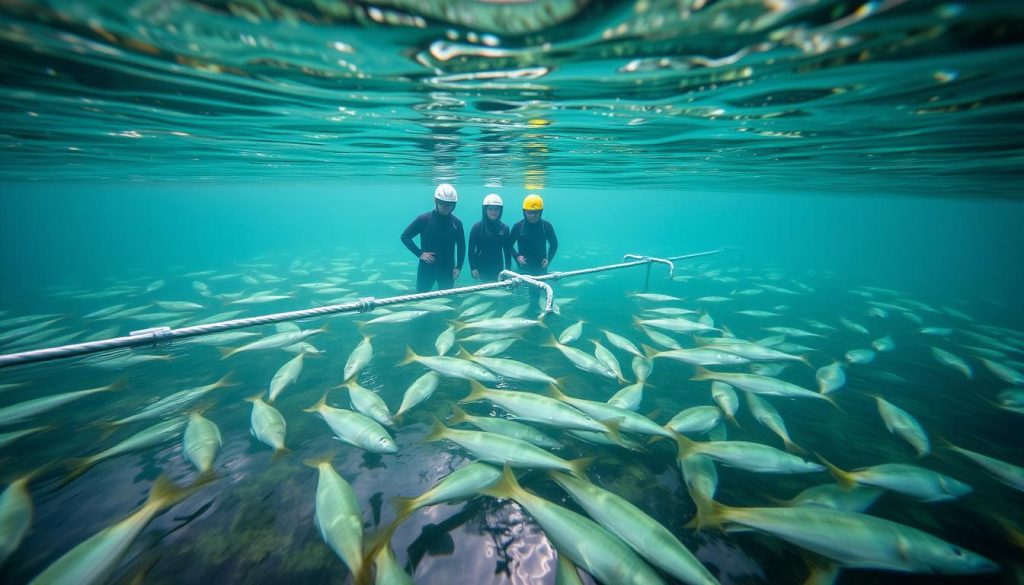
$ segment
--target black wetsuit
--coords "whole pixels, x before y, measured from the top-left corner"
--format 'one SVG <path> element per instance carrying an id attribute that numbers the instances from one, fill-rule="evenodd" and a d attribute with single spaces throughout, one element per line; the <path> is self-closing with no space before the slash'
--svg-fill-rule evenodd
<path id="1" fill-rule="evenodd" d="M 439 289 L 452 288 L 454 284 L 453 269 L 457 268 L 461 271 L 465 257 L 465 236 L 462 221 L 453 215 L 441 216 L 435 210 L 418 215 L 401 234 L 401 241 L 417 258 L 424 252 L 434 252 L 434 262 L 430 264 L 422 260 L 419 261 L 417 276 L 417 292 L 430 291 L 436 281 Z M 417 247 L 413 241 L 416 235 L 420 236 L 421 247 Z"/>
<path id="2" fill-rule="evenodd" d="M 510 231 L 507 225 L 500 221 L 500 212 L 497 220 L 492 221 L 487 218 L 485 205 L 482 220 L 473 225 L 469 236 L 468 251 L 468 258 L 470 269 L 479 271 L 479 278 L 483 281 L 496 281 L 500 272 L 511 267 L 511 246 Z"/>
<path id="3" fill-rule="evenodd" d="M 524 256 L 526 263 L 518 268 L 521 273 L 529 275 L 542 275 L 547 273 L 547 269 L 541 266 L 541 261 L 546 258 L 549 264 L 555 256 L 558 246 L 558 241 L 554 230 L 550 223 L 541 218 L 535 223 L 531 223 L 525 218 L 516 223 L 512 228 L 510 237 L 513 257 Z M 539 289 L 530 286 L 530 298 L 532 303 L 536 303 L 539 299 Z"/>

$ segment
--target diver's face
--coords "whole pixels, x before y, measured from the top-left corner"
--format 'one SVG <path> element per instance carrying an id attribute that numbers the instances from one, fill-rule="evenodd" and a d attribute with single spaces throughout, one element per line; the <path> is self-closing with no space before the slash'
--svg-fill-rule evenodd
<path id="1" fill-rule="evenodd" d="M 485 211 L 487 218 L 492 221 L 497 220 L 501 212 L 501 208 L 497 206 L 486 206 Z"/>
<path id="2" fill-rule="evenodd" d="M 530 224 L 537 223 L 539 220 L 541 215 L 541 211 L 531 211 L 529 210 L 524 212 L 527 220 Z"/>
<path id="3" fill-rule="evenodd" d="M 441 215 L 444 216 L 450 215 L 453 211 L 456 205 L 455 203 L 441 201 L 435 200 L 437 212 Z"/>

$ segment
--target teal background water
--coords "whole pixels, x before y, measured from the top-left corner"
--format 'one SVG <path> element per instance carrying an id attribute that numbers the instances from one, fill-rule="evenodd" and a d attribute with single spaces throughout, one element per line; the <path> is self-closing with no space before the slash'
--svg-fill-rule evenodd
<path id="1" fill-rule="evenodd" d="M 1017 415 L 991 404 L 1008 385 L 985 369 L 961 332 L 985 326 L 1008 328 L 998 340 L 1017 345 L 1023 340 L 1024 208 L 1020 204 L 1024 13 L 1020 2 L 781 2 L 761 5 L 725 2 L 419 3 L 396 0 L 378 5 L 287 2 L 10 2 L 0 7 L 0 275 L 0 321 L 33 314 L 61 315 L 46 337 L 0 346 L 4 353 L 165 323 L 86 319 L 85 314 L 114 305 L 186 300 L 205 304 L 185 325 L 234 307 L 196 294 L 192 281 L 206 282 L 216 294 L 273 290 L 295 296 L 269 305 L 238 306 L 244 316 L 315 306 L 331 299 L 397 295 L 413 284 L 414 260 L 397 239 L 412 217 L 430 208 L 434 185 L 452 181 L 461 195 L 456 214 L 471 227 L 485 193 L 501 193 L 510 225 L 525 194 L 539 192 L 562 245 L 552 269 L 567 270 L 617 262 L 625 253 L 672 255 L 728 247 L 728 253 L 679 264 L 681 279 L 667 282 L 662 266 L 652 267 L 650 291 L 676 295 L 744 338 L 764 338 L 766 325 L 805 327 L 808 317 L 840 328 L 810 343 L 815 368 L 888 333 L 898 348 L 867 365 L 849 365 L 837 412 L 825 403 L 772 399 L 797 442 L 848 469 L 892 461 L 919 464 L 971 483 L 976 492 L 961 500 L 933 505 L 887 493 L 870 513 L 925 530 L 996 560 L 1002 572 L 970 578 L 975 584 L 1020 582 L 1021 495 L 939 446 L 939 438 L 1024 466 Z M 356 488 L 368 533 L 393 519 L 389 497 L 419 495 L 467 458 L 450 443 L 421 444 L 432 413 L 443 418 L 469 386 L 451 379 L 395 433 L 399 454 L 377 457 L 333 441 L 324 422 L 304 411 L 329 389 L 332 405 L 349 404 L 338 385 L 346 358 L 361 337 L 353 317 L 339 317 L 310 341 L 323 351 L 275 404 L 287 419 L 290 456 L 278 460 L 249 434 L 250 395 L 260 392 L 290 355 L 277 350 L 222 359 L 214 348 L 181 343 L 152 353 L 176 358 L 107 371 L 77 360 L 0 370 L 1 406 L 126 378 L 127 390 L 89 398 L 2 430 L 53 425 L 0 451 L 3 483 L 49 463 L 31 488 L 37 516 L 24 543 L 0 570 L 2 582 L 25 583 L 74 546 L 136 509 L 161 473 L 184 485 L 195 477 L 177 439 L 105 462 L 64 486 L 71 463 L 149 426 L 144 422 L 107 437 L 96 423 L 132 414 L 158 398 L 232 374 L 238 383 L 201 402 L 224 435 L 216 482 L 156 519 L 137 539 L 115 573 L 116 582 L 344 582 L 348 573 L 312 525 L 316 475 L 301 460 L 335 450 L 334 467 Z M 537 525 L 513 504 L 482 498 L 420 511 L 394 535 L 395 555 L 420 583 L 552 583 L 554 551 Z M 690 531 L 682 526 L 695 513 L 669 446 L 653 446 L 646 456 L 580 442 L 553 431 L 566 445 L 559 456 L 598 455 L 590 480 L 629 499 L 671 529 L 725 583 L 800 583 L 806 575 L 798 549 L 768 535 Z M 620 386 L 578 370 L 544 342 L 578 319 L 587 320 L 582 350 L 602 327 L 647 342 L 631 320 L 645 305 L 629 295 L 643 288 L 645 268 L 635 268 L 575 285 L 556 283 L 556 299 L 575 299 L 504 354 L 565 378 L 572 394 L 607 400 Z M 422 366 L 396 367 L 408 346 L 428 354 L 451 313 L 376 329 L 374 358 L 359 380 L 395 407 Z M 692 367 L 659 359 L 640 411 L 663 423 L 683 407 L 712 403 L 706 382 L 691 381 Z M 831 479 L 827 475 L 767 476 L 719 466 L 719 500 L 734 505 L 765 505 Z M 937 447 L 921 461 L 882 425 L 870 394 L 880 393 L 918 417 Z M 895 288 L 901 298 L 954 308 L 972 319 L 916 309 L 922 325 L 895 314 L 869 318 L 862 287 Z M 961 583 L 962 579 L 849 570 L 840 583 Z M 743 400 L 730 438 L 780 444 L 753 420 Z M 932 345 L 963 355 L 975 371 L 971 381 L 932 358 Z M 522 479 L 529 490 L 578 510 L 558 487 L 536 473 Z M 807 284 L 801 295 L 733 293 L 768 282 Z M 341 277 L 351 292 L 328 297 L 297 286 Z M 781 378 L 814 389 L 813 369 L 793 366 Z M 786 315 L 769 323 L 735 313 L 743 309 L 776 310 Z M 956 328 L 948 340 L 919 333 L 923 325 Z M 870 337 L 842 329 L 839 316 L 867 325 Z M 521 293 L 496 305 L 502 311 L 524 300 Z M 698 301 L 708 295 L 732 297 L 726 304 Z M 474 414 L 502 414 L 486 405 L 472 405 Z M 110 298 L 74 298 L 119 289 Z M 630 356 L 614 349 L 627 373 Z M 1020 345 L 1004 359 L 1020 363 Z"/>

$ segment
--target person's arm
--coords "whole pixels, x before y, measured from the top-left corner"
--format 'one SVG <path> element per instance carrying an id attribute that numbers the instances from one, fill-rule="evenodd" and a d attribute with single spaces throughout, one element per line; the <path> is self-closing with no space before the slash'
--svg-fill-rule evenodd
<path id="1" fill-rule="evenodd" d="M 422 233 L 422 221 L 423 216 L 417 216 L 401 234 L 401 240 L 408 250 L 414 255 L 419 258 L 422 254 L 422 250 L 416 246 L 413 240 L 414 237 Z"/>
<path id="2" fill-rule="evenodd" d="M 466 240 L 463 225 L 461 221 L 457 221 L 456 259 L 456 269 L 460 271 L 462 270 L 465 258 L 466 250 Z"/>
<path id="3" fill-rule="evenodd" d="M 471 271 L 477 270 L 477 263 L 479 251 L 479 234 L 480 224 L 476 224 L 471 229 L 468 244 L 468 259 Z"/>
<path id="4" fill-rule="evenodd" d="M 511 241 L 511 233 L 507 228 L 503 235 L 501 246 L 504 260 L 504 266 L 505 270 L 511 270 L 512 254 L 513 256 Z"/>
<path id="5" fill-rule="evenodd" d="M 558 247 L 558 242 L 556 234 L 551 224 L 547 222 L 547 238 L 549 246 L 547 256 L 548 264 L 552 261 L 556 254 Z"/>
<path id="6" fill-rule="evenodd" d="M 510 253 L 513 258 L 520 256 L 516 246 L 521 234 L 521 224 L 516 223 L 511 229 L 508 246 Z"/>

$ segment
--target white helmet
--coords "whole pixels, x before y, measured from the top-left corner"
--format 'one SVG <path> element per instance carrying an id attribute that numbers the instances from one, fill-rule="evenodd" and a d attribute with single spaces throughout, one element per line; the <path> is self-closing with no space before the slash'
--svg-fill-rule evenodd
<path id="1" fill-rule="evenodd" d="M 500 196 L 494 193 L 491 193 L 484 197 L 482 205 L 485 206 L 494 206 L 503 207 L 503 202 Z"/>
<path id="2" fill-rule="evenodd" d="M 437 186 L 434 193 L 435 200 L 451 203 L 457 203 L 458 199 L 458 195 L 456 189 L 450 184 L 444 183 Z"/>

